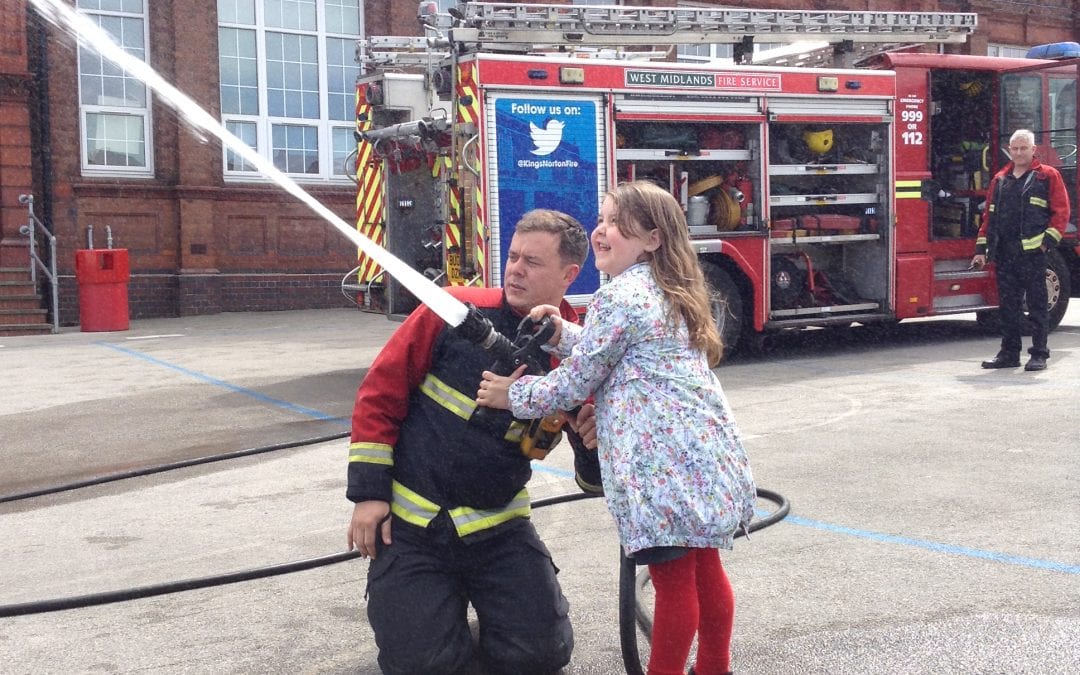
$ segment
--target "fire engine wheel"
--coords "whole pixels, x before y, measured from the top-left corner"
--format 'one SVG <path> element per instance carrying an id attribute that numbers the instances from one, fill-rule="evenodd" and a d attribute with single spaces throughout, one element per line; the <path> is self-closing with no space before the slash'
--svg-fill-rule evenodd
<path id="1" fill-rule="evenodd" d="M 1050 330 L 1055 329 L 1061 322 L 1066 312 L 1071 292 L 1070 283 L 1070 271 L 1065 260 L 1057 250 L 1051 249 L 1047 251 L 1047 273 L 1046 277 L 1049 315 L 1048 320 Z"/>
<path id="2" fill-rule="evenodd" d="M 1047 271 L 1046 275 L 1048 306 L 1048 324 L 1049 330 L 1054 330 L 1061 322 L 1067 310 L 1071 291 L 1070 271 L 1066 262 L 1060 253 L 1056 250 L 1051 249 L 1047 251 Z M 988 310 L 976 313 L 977 323 L 985 329 L 997 333 L 1000 329 L 1000 319 L 998 310 Z M 1032 332 L 1030 324 L 1025 320 L 1022 333 L 1029 336 Z"/>
<path id="3" fill-rule="evenodd" d="M 744 313 L 742 297 L 738 287 L 727 272 L 712 263 L 702 262 L 701 266 L 712 297 L 712 311 L 722 343 L 725 357 L 734 351 L 743 332 L 744 320 Z"/>
<path id="4" fill-rule="evenodd" d="M 982 330 L 989 334 L 996 334 L 1000 333 L 1000 319 L 998 310 L 985 310 L 976 312 L 976 323 Z"/>

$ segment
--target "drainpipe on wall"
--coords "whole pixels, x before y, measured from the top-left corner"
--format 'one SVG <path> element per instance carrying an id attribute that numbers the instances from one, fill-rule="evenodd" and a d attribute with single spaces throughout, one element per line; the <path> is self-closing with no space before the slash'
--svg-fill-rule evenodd
<path id="1" fill-rule="evenodd" d="M 37 103 L 37 116 L 36 135 L 32 141 L 32 155 L 36 149 L 40 168 L 41 194 L 35 198 L 35 204 L 40 204 L 44 224 L 49 231 L 54 234 L 53 217 L 53 181 L 51 161 L 51 136 L 49 110 L 49 82 L 47 62 L 48 53 L 47 44 L 48 31 L 43 21 L 36 11 L 29 11 L 28 16 L 31 29 L 28 36 L 33 44 L 32 48 L 36 53 L 34 68 L 34 75 Z"/>

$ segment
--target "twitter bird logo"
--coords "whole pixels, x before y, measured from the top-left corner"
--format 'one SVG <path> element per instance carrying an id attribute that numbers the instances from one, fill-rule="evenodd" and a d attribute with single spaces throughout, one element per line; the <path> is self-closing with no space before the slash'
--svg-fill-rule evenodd
<path id="1" fill-rule="evenodd" d="M 558 120 L 548 120 L 544 128 L 539 127 L 534 123 L 530 122 L 530 135 L 535 148 L 531 153 L 538 156 L 545 156 L 551 154 L 560 144 L 565 123 Z"/>

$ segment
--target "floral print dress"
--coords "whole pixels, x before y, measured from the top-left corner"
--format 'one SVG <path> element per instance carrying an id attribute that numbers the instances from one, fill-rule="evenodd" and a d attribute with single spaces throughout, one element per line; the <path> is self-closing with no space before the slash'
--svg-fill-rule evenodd
<path id="1" fill-rule="evenodd" d="M 750 521 L 756 494 L 747 456 L 721 386 L 703 353 L 689 346 L 687 329 L 681 321 L 674 327 L 667 317 L 668 305 L 647 263 L 633 265 L 597 291 L 588 307 L 583 328 L 564 322 L 561 340 L 555 351 L 564 357 L 558 368 L 543 376 L 524 376 L 509 388 L 512 414 L 525 420 L 575 408 L 595 393 L 598 446 L 606 503 L 617 524 L 621 542 L 629 554 L 649 547 L 672 546 L 731 549 L 735 528 Z"/>

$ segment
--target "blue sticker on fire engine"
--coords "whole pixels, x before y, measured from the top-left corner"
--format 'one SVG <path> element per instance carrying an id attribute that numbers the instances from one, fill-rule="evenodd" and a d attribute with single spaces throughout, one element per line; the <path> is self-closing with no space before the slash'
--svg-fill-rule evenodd
<path id="1" fill-rule="evenodd" d="M 580 99 L 535 99 L 499 98 L 495 103 L 497 153 L 496 178 L 500 225 L 499 242 L 501 251 L 508 251 L 514 225 L 526 211 L 537 208 L 548 208 L 563 211 L 578 219 L 590 232 L 595 224 L 599 208 L 598 129 L 600 125 L 598 104 Z M 590 257 L 567 293 L 572 295 L 593 293 L 599 286 L 599 275 Z"/>

